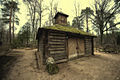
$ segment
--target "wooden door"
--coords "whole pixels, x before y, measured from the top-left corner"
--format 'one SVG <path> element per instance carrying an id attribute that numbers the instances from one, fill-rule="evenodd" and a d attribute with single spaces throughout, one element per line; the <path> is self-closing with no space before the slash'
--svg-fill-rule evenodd
<path id="1" fill-rule="evenodd" d="M 84 43 L 84 39 L 79 39 L 81 38 L 77 39 L 78 45 L 78 55 L 80 56 L 85 54 L 85 49 L 84 51 L 85 48 Z"/>
<path id="2" fill-rule="evenodd" d="M 76 39 L 72 38 L 69 38 L 68 41 L 68 52 L 69 52 L 68 56 L 69 54 L 68 58 L 70 59 L 76 57 L 77 57 L 77 51 L 76 47 L 77 49 L 77 44 Z"/>
<path id="3" fill-rule="evenodd" d="M 72 58 L 79 56 L 84 55 L 85 51 L 84 53 L 84 39 L 74 38 L 69 38 L 68 41 L 68 47 L 69 51 L 68 49 L 69 55 L 69 59 Z"/>

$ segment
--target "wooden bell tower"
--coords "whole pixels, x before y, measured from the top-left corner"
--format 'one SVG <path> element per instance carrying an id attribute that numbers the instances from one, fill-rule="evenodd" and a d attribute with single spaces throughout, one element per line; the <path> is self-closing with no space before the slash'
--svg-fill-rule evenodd
<path id="1" fill-rule="evenodd" d="M 53 24 L 65 25 L 67 25 L 67 19 L 68 15 L 60 12 L 59 12 L 55 15 L 54 20 L 55 18 L 55 23 Z"/>

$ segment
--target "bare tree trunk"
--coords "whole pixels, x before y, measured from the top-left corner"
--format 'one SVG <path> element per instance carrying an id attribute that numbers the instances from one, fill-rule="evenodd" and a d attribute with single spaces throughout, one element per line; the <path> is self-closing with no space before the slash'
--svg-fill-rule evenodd
<path id="1" fill-rule="evenodd" d="M 104 31 L 100 30 L 100 43 L 102 47 L 103 39 L 103 32 Z"/>
<path id="2" fill-rule="evenodd" d="M 78 17 L 80 16 L 80 4 L 78 3 L 77 5 L 76 2 L 74 2 L 75 13 L 76 21 L 77 25 L 76 23 L 77 26 L 76 26 L 79 30 L 80 28 L 80 21 Z"/>
<path id="3" fill-rule="evenodd" d="M 33 23 L 33 41 L 35 41 L 35 25 L 36 13 L 36 6 L 34 4 L 34 8 L 33 21 L 32 25 Z"/>
<path id="4" fill-rule="evenodd" d="M 36 26 L 35 28 L 37 30 L 34 32 L 37 32 L 38 27 L 38 23 L 39 19 L 36 19 L 35 27 Z"/>
<path id="5" fill-rule="evenodd" d="M 39 24 L 41 28 L 41 22 L 42 18 L 41 20 L 42 16 L 41 17 L 42 13 L 42 9 L 41 11 L 42 4 L 42 1 L 40 0 L 40 11 L 39 18 L 40 16 Z"/>
<path id="6" fill-rule="evenodd" d="M 13 41 L 14 39 L 14 13 L 13 15 Z"/>
<path id="7" fill-rule="evenodd" d="M 28 25 L 27 28 L 27 46 L 28 48 L 29 39 L 28 34 L 29 36 Z"/>
<path id="8" fill-rule="evenodd" d="M 41 28 L 41 12 L 40 14 L 40 17 L 39 24 Z"/>
<path id="9" fill-rule="evenodd" d="M 86 15 L 86 22 L 87 32 L 89 32 L 88 25 L 88 15 Z"/>
<path id="10" fill-rule="evenodd" d="M 12 12 L 12 7 L 10 8 L 10 12 L 9 25 L 9 42 L 11 45 L 11 24 Z"/>
<path id="11" fill-rule="evenodd" d="M 51 9 L 50 14 L 50 18 L 51 16 L 50 21 L 50 27 L 52 25 L 53 21 L 53 1 L 55 0 L 52 0 L 50 4 Z"/>

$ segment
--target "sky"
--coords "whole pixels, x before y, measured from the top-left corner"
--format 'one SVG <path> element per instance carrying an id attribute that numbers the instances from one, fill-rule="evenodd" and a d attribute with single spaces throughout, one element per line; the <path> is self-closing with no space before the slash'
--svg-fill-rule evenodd
<path id="1" fill-rule="evenodd" d="M 55 0 L 55 2 L 58 2 L 58 8 L 59 8 L 63 9 L 61 11 L 64 13 L 69 15 L 68 20 L 68 22 L 69 20 L 71 25 L 72 23 L 72 21 L 75 16 L 74 13 L 75 15 L 74 9 L 74 5 L 75 1 L 76 1 L 77 4 L 77 1 L 80 5 L 80 9 L 85 9 L 87 7 L 91 7 L 92 3 L 93 5 L 94 0 L 60 0 Z M 27 14 L 27 9 L 26 5 L 21 1 L 23 0 L 19 0 L 20 4 L 19 3 L 20 13 L 19 12 L 18 16 L 20 20 L 20 24 L 17 28 L 16 33 L 19 31 L 21 27 L 25 24 L 28 19 Z M 50 0 L 43 0 L 46 2 L 43 2 L 47 5 L 49 5 Z M 47 21 L 47 18 L 46 19 Z M 43 22 L 44 24 L 44 21 Z"/>
<path id="2" fill-rule="evenodd" d="M 72 21 L 75 16 L 74 5 L 75 2 L 80 4 L 80 10 L 85 9 L 87 7 L 91 7 L 93 9 L 92 5 L 94 4 L 94 0 L 55 0 L 53 1 L 58 2 L 58 8 L 61 8 L 60 12 L 61 11 L 64 13 L 69 15 L 68 20 L 70 23 L 71 25 L 72 23 Z M 23 0 L 17 0 L 19 1 L 19 5 L 20 11 L 19 12 L 21 13 L 17 13 L 18 16 L 20 20 L 18 27 L 16 24 L 17 30 L 14 32 L 17 33 L 18 33 L 21 27 L 28 21 L 29 17 L 27 16 L 28 12 L 27 6 L 23 3 Z M 50 0 L 44 0 L 44 4 L 48 6 L 49 6 L 49 4 Z M 45 21 L 48 20 L 48 17 L 45 17 L 42 23 L 44 24 Z M 120 16 L 118 16 L 119 19 L 117 20 L 120 20 Z"/>

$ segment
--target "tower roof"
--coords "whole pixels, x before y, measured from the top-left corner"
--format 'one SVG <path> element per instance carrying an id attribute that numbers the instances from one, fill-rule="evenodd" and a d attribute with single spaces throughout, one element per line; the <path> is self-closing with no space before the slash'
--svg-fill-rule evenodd
<path id="1" fill-rule="evenodd" d="M 57 15 L 62 15 L 66 17 L 70 16 L 61 12 L 59 12 L 55 15 L 54 19 L 55 19 L 59 16 Z"/>

